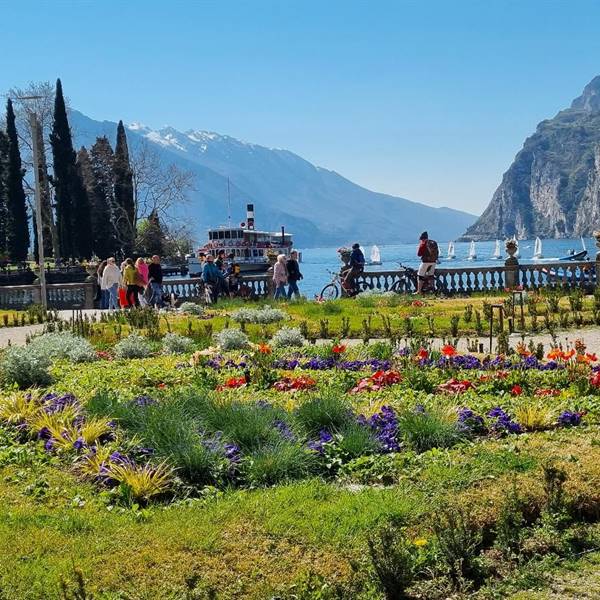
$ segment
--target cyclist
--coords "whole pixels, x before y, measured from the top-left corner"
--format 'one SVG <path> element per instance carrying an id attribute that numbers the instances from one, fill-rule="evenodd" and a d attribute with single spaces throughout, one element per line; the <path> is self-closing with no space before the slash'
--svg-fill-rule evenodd
<path id="1" fill-rule="evenodd" d="M 218 297 L 223 285 L 224 279 L 224 273 L 216 266 L 213 255 L 208 254 L 202 270 L 201 279 L 208 288 L 210 292 L 210 296 L 213 303 L 217 301 Z"/>
<path id="2" fill-rule="evenodd" d="M 352 247 L 352 251 L 350 257 L 349 267 L 344 274 L 343 286 L 350 295 L 356 295 L 358 291 L 356 286 L 357 278 L 361 275 L 364 270 L 365 262 L 365 258 L 359 244 L 355 243 Z"/>

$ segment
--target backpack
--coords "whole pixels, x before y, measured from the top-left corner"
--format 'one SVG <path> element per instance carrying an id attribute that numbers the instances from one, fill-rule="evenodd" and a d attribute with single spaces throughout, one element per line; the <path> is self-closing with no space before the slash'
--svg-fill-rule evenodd
<path id="1" fill-rule="evenodd" d="M 422 257 L 423 262 L 434 263 L 438 261 L 439 255 L 439 250 L 437 242 L 434 240 L 429 239 L 426 244 L 424 253 Z"/>

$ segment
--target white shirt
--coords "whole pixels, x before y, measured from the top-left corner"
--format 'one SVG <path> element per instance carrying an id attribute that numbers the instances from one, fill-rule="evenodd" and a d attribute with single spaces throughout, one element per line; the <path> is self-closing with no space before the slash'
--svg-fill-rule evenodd
<path id="1" fill-rule="evenodd" d="M 121 280 L 121 273 L 118 267 L 114 264 L 107 264 L 103 272 L 101 285 L 101 289 L 110 289 L 115 284 L 120 284 Z"/>

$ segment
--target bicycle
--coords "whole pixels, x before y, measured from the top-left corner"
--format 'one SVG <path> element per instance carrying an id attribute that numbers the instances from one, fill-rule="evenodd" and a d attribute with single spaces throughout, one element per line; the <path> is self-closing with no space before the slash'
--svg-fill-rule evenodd
<path id="1" fill-rule="evenodd" d="M 373 289 L 373 285 L 368 283 L 363 280 L 360 280 L 360 276 L 356 278 L 353 286 L 347 285 L 344 279 L 345 273 L 342 274 L 328 270 L 328 272 L 333 276 L 331 282 L 324 286 L 319 295 L 318 298 L 325 300 L 333 300 L 338 298 L 344 290 L 348 296 L 354 296 L 364 291 Z"/>

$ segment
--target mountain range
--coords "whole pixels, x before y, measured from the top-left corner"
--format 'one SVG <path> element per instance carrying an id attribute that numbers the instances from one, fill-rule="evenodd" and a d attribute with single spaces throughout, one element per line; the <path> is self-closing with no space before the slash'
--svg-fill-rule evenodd
<path id="1" fill-rule="evenodd" d="M 501 239 L 515 236 L 521 239 L 530 239 L 536 236 L 551 238 L 571 238 L 591 235 L 594 230 L 600 228 L 600 76 L 593 79 L 567 109 L 561 111 L 553 118 L 540 122 L 534 134 L 529 137 L 504 175 L 487 208 L 481 216 L 464 234 L 463 240 Z"/>
<path id="2" fill-rule="evenodd" d="M 171 127 L 156 130 L 134 123 L 126 127 L 130 148 L 134 153 L 137 145 L 145 141 L 150 144 L 165 165 L 173 164 L 194 174 L 194 184 L 187 205 L 177 207 L 178 216 L 188 222 L 197 241 L 204 241 L 207 228 L 227 223 L 228 179 L 233 223 L 244 221 L 246 203 L 254 203 L 257 228 L 278 231 L 283 224 L 293 234 L 295 243 L 300 247 L 331 246 L 359 241 L 364 244 L 414 242 L 423 230 L 428 230 L 431 236 L 441 240 L 454 239 L 477 219 L 474 215 L 449 208 L 436 208 L 402 198 L 371 191 L 354 183 L 336 172 L 316 166 L 288 150 L 270 148 L 241 141 L 232 137 L 211 132 L 192 130 L 181 132 Z M 76 146 L 92 146 L 97 136 L 105 135 L 114 143 L 117 123 L 93 120 L 77 110 L 70 110 L 70 121 Z"/>

